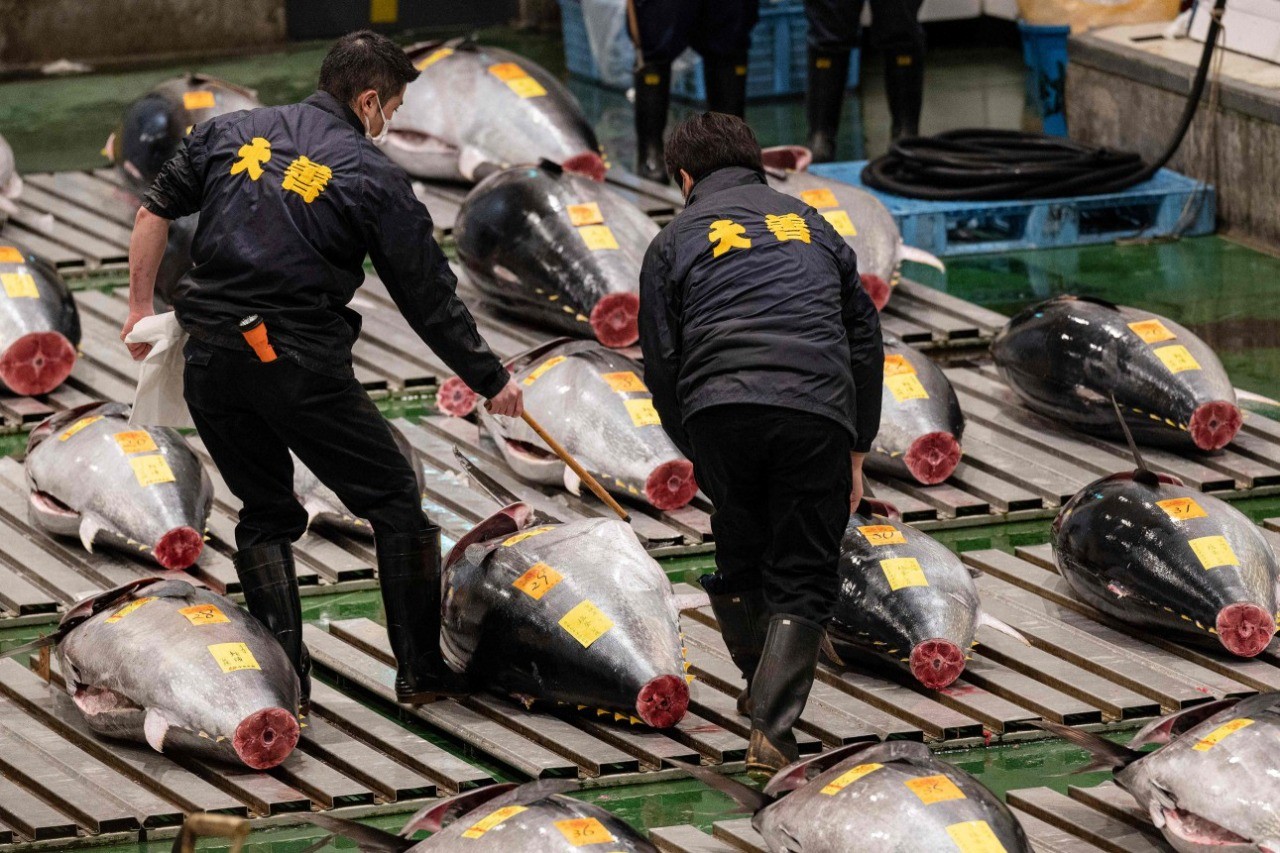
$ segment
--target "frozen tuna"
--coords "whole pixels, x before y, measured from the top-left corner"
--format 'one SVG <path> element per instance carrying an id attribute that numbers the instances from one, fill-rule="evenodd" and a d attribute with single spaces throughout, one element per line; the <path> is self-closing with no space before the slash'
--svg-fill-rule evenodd
<path id="1" fill-rule="evenodd" d="M 1181 449 L 1218 450 L 1232 441 L 1242 422 L 1234 388 L 1215 352 L 1184 327 L 1150 312 L 1083 297 L 1062 296 L 1028 309 L 1011 319 L 992 344 L 992 354 L 1005 380 L 1029 408 L 1059 423 L 1093 434 L 1117 438 L 1122 434 L 1111 403 L 1113 393 L 1137 442 Z"/>
<path id="2" fill-rule="evenodd" d="M 927 357 L 893 337 L 885 335 L 885 359 L 880 430 L 865 464 L 868 470 L 929 485 L 940 483 L 948 478 L 961 460 L 962 452 L 960 441 L 964 428 L 964 420 L 955 391 L 941 369 Z"/>
<path id="3" fill-rule="evenodd" d="M 660 228 L 639 209 L 602 184 L 545 164 L 506 170 L 485 180 L 470 192 L 459 211 L 454 233 L 459 257 L 469 277 L 495 309 L 533 323 L 579 337 L 594 337 L 610 348 L 628 346 L 638 342 L 639 276 L 644 254 Z"/>
<path id="4" fill-rule="evenodd" d="M 51 392 L 63 383 L 74 368 L 80 336 L 80 323 L 77 309 L 69 288 L 52 263 L 20 246 L 0 239 L 0 331 L 0 380 L 8 390 L 20 395 L 37 395 Z"/>
<path id="5" fill-rule="evenodd" d="M 664 729 L 683 719 L 689 699 L 678 613 L 669 581 L 626 523 L 610 518 L 533 525 L 533 514 L 524 504 L 513 504 L 481 523 L 454 547 L 445 561 L 441 647 L 448 664 L 480 686 L 527 701 L 544 701 L 591 709 L 599 713 Z"/>
<path id="6" fill-rule="evenodd" d="M 31 524 L 52 534 L 78 537 L 89 552 L 101 544 L 148 557 L 168 569 L 184 569 L 195 563 L 201 552 L 213 494 L 210 478 L 193 450 L 176 430 L 160 427 L 140 427 L 129 424 L 129 406 L 118 403 L 92 403 L 54 415 L 33 430 L 27 446 L 25 469 L 30 492 L 29 509 Z"/>
<path id="7" fill-rule="evenodd" d="M 528 59 L 498 48 L 480 45 L 469 39 L 417 44 L 405 49 L 421 75 L 407 87 L 404 102 L 393 118 L 384 151 L 410 174 L 427 179 L 477 181 L 492 169 L 547 160 L 600 181 L 606 170 L 595 135 L 575 98 L 554 76 Z"/>
<path id="8" fill-rule="evenodd" d="M 663 511 L 685 507 L 698 491 L 692 463 L 683 457 L 663 429 L 642 376 L 642 368 L 633 361 L 594 342 L 557 339 L 513 359 L 507 366 L 524 391 L 525 406 L 548 432 L 570 452 L 607 490 L 624 497 L 642 500 Z M 518 476 L 530 482 L 549 484 L 563 483 L 576 495 L 581 485 L 575 476 L 524 422 L 490 416 L 483 406 L 476 407 L 476 396 L 454 377 L 442 386 L 438 401 L 442 410 L 459 417 L 475 411 L 494 438 L 504 458 Z"/>
<path id="9" fill-rule="evenodd" d="M 17 171 L 15 158 L 12 149 L 7 141 L 0 135 L 0 226 L 10 216 L 17 212 L 16 201 L 20 195 L 23 187 L 23 183 Z"/>

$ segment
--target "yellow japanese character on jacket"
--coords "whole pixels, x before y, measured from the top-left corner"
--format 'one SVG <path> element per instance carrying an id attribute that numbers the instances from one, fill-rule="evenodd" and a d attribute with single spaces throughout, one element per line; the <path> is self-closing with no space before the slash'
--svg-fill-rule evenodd
<path id="1" fill-rule="evenodd" d="M 810 244 L 810 232 L 807 224 L 803 217 L 796 213 L 781 215 L 768 215 L 764 218 L 767 229 L 776 236 L 779 241 L 798 240 Z"/>
<path id="2" fill-rule="evenodd" d="M 751 247 L 751 239 L 744 236 L 745 232 L 745 227 L 730 220 L 724 219 L 715 221 L 710 225 L 708 238 L 711 243 L 716 244 L 713 249 L 713 257 L 717 258 L 734 248 L 747 249 Z"/>
<path id="3" fill-rule="evenodd" d="M 332 175 L 332 171 L 329 167 L 312 162 L 306 156 L 300 156 L 286 167 L 282 184 L 283 189 L 298 193 L 306 203 L 311 204 L 325 188 Z"/>
<path id="4" fill-rule="evenodd" d="M 251 142 L 241 146 L 238 151 L 239 160 L 231 165 L 230 175 L 236 175 L 247 171 L 251 180 L 256 181 L 263 175 L 263 165 L 271 159 L 271 142 L 263 137 L 254 137 Z"/>

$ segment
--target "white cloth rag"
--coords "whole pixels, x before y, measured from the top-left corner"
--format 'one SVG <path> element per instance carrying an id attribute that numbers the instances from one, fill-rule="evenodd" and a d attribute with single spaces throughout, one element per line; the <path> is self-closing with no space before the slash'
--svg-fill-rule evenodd
<path id="1" fill-rule="evenodd" d="M 151 351 L 142 362 L 130 422 L 138 425 L 183 428 L 194 427 L 184 396 L 184 362 L 183 349 L 188 336 L 178 323 L 175 313 L 171 311 L 140 319 L 125 339 L 127 343 L 145 343 L 153 345 Z"/>

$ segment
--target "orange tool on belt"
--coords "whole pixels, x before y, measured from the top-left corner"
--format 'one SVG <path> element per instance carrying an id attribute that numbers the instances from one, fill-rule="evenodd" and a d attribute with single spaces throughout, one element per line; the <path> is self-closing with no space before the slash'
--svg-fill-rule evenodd
<path id="1" fill-rule="evenodd" d="M 265 323 L 259 315 L 254 314 L 243 319 L 239 325 L 243 336 L 262 362 L 267 363 L 276 360 L 277 354 L 269 342 Z"/>

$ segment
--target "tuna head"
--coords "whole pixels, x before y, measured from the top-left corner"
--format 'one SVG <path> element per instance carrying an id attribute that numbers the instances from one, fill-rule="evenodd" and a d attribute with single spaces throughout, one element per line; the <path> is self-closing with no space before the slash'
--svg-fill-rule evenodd
<path id="1" fill-rule="evenodd" d="M 1175 322 L 1142 310 L 1082 298 L 1060 297 L 1026 310 L 1012 319 L 993 341 L 992 354 L 1005 380 L 1032 410 L 1072 427 L 1103 436 L 1120 437 L 1120 429 L 1110 400 L 1113 393 L 1137 442 L 1186 449 L 1217 450 L 1229 444 L 1242 424 L 1234 389 L 1218 357 L 1203 341 Z"/>
<path id="2" fill-rule="evenodd" d="M 886 335 L 881 427 L 866 464 L 869 470 L 930 485 L 942 482 L 953 473 L 962 456 L 960 441 L 964 428 L 964 420 L 955 391 L 941 369 L 928 358 L 895 338 Z"/>
<path id="3" fill-rule="evenodd" d="M 145 554 L 167 569 L 186 569 L 199 558 L 212 500 L 212 483 L 197 455 L 177 431 L 166 428 L 134 426 L 128 423 L 129 407 L 118 403 L 96 403 L 72 409 L 49 418 L 34 430 L 28 444 L 25 466 L 31 523 L 53 534 L 78 536 L 89 551 L 101 542 L 134 554 Z"/>
<path id="4" fill-rule="evenodd" d="M 594 132 L 573 95 L 549 72 L 522 56 L 464 39 L 418 45 L 406 49 L 421 75 L 407 86 L 404 102 L 391 123 L 384 151 L 411 175 L 431 179 L 478 181 L 493 169 L 547 160 L 596 180 L 602 180 L 606 169 Z"/>
<path id="5" fill-rule="evenodd" d="M 526 408 L 537 416 L 542 426 L 575 457 L 607 490 L 624 497 L 643 500 L 664 512 L 686 506 L 698 492 L 692 463 L 683 457 L 663 429 L 652 403 L 652 396 L 641 379 L 642 368 L 632 360 L 592 342 L 566 341 L 562 338 L 517 357 L 507 366 L 524 391 Z M 482 407 L 475 410 L 488 430 L 493 434 L 506 461 L 519 476 L 530 481 L 551 484 L 563 481 L 576 493 L 579 483 L 527 423 L 491 416 Z M 440 406 L 451 414 L 464 415 L 473 409 L 476 397 L 452 378 L 441 388 Z"/>
<path id="6" fill-rule="evenodd" d="M 542 700 L 589 708 L 622 719 L 635 718 L 659 729 L 675 725 L 684 717 L 689 698 L 676 606 L 667 578 L 625 523 L 607 518 L 531 528 L 516 533 L 513 526 L 482 542 L 468 536 L 446 564 L 442 649 L 450 666 L 492 689 L 530 701 Z"/>
<path id="7" fill-rule="evenodd" d="M 136 586 L 121 596 L 112 591 L 80 604 L 64 617 L 65 632 L 57 647 L 65 687 L 93 730 L 101 735 L 144 742 L 161 752 L 179 752 L 238 762 L 258 770 L 276 766 L 289 755 L 297 742 L 299 687 L 296 674 L 279 643 L 264 626 L 227 599 L 179 580 L 161 580 Z"/>
<path id="8" fill-rule="evenodd" d="M 1244 515 L 1226 503 L 1173 482 L 1150 482 L 1132 475 L 1114 475 L 1086 486 L 1064 506 L 1054 524 L 1054 549 L 1060 571 L 1080 599 L 1114 618 L 1195 641 L 1219 644 L 1242 658 L 1262 653 L 1276 630 L 1278 566 L 1276 556 L 1256 526 Z"/>
<path id="9" fill-rule="evenodd" d="M 660 228 L 643 212 L 604 185 L 545 164 L 506 170 L 485 180 L 469 193 L 459 212 L 454 234 L 459 256 L 469 277 L 498 310 L 577 337 L 594 337 L 609 347 L 626 347 L 638 341 L 638 280 L 644 254 Z"/>
<path id="10" fill-rule="evenodd" d="M 51 392 L 65 381 L 74 367 L 81 334 L 78 313 L 69 288 L 52 263 L 20 246 L 0 239 L 0 280 L 4 291 L 0 298 L 0 379 L 6 388 L 16 394 L 37 395 Z"/>
<path id="11" fill-rule="evenodd" d="M 927 535 L 893 519 L 855 513 L 851 518 L 842 540 L 839 567 L 839 593 L 834 616 L 829 629 L 834 639 L 908 665 L 913 676 L 927 688 L 940 689 L 951 685 L 962 672 L 979 623 L 979 596 L 970 572 L 953 552 Z"/>

